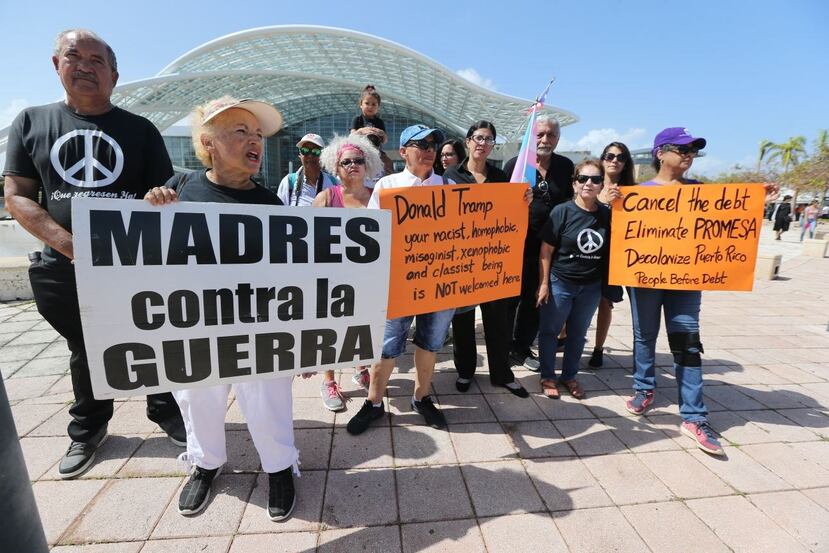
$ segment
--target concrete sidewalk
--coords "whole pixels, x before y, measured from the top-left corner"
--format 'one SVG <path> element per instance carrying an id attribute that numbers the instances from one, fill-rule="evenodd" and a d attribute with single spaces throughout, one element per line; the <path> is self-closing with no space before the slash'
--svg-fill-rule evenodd
<path id="1" fill-rule="evenodd" d="M 387 404 L 393 414 L 358 438 L 348 435 L 343 428 L 366 396 L 350 383 L 350 374 L 341 375 L 344 388 L 353 399 L 346 412 L 335 415 L 323 409 L 318 395 L 319 377 L 294 381 L 296 437 L 302 460 L 297 509 L 289 521 L 273 524 L 264 513 L 268 481 L 258 472 L 258 458 L 235 401 L 229 405 L 227 420 L 229 464 L 214 485 L 215 493 L 205 511 L 192 519 L 178 516 L 175 504 L 185 476 L 174 460 L 180 452 L 145 416 L 142 400 L 118 401 L 108 438 L 93 468 L 78 480 L 60 481 L 56 465 L 66 448 L 67 403 L 72 399 L 67 347 L 29 303 L 0 304 L 0 364 L 49 543 L 62 553 L 243 552 L 403 552 L 692 551 L 829 551 L 829 278 L 829 260 L 787 255 L 778 281 L 757 281 L 753 293 L 704 293 L 702 315 L 707 404 L 712 424 L 727 445 L 727 459 L 708 457 L 678 432 L 676 388 L 664 332 L 658 345 L 659 385 L 655 407 L 644 418 L 631 417 L 623 407 L 631 386 L 631 326 L 628 302 L 616 306 L 604 369 L 583 371 L 579 378 L 589 393 L 585 401 L 544 399 L 534 373 L 519 372 L 520 380 L 533 394 L 525 401 L 490 386 L 483 370 L 468 394 L 457 394 L 450 352 L 441 353 L 433 390 L 450 423 L 448 432 L 425 428 L 407 405 L 413 389 L 412 355 L 402 358 L 403 370 L 393 375 Z M 786 233 L 783 242 L 769 245 L 765 229 L 763 247 L 796 249 L 800 231 Z M 479 366 L 486 361 L 481 341 Z"/>

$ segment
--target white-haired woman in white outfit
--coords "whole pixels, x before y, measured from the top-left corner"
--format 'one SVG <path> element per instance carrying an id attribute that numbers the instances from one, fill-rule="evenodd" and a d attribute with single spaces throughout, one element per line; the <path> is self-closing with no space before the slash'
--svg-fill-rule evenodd
<path id="1" fill-rule="evenodd" d="M 298 453 L 294 444 L 291 378 L 279 377 L 229 385 L 223 384 L 172 392 L 182 412 L 187 434 L 187 453 L 182 455 L 192 468 L 191 474 L 180 495 L 178 511 L 185 516 L 200 512 L 207 504 L 212 483 L 227 460 L 225 433 L 225 419 L 228 398 L 232 387 L 259 455 L 263 471 L 269 474 L 268 517 L 275 521 L 287 519 L 295 505 L 293 473 L 297 473 Z M 224 97 L 199 106 L 193 113 L 193 142 L 196 154 L 207 170 L 174 176 L 162 187 L 152 188 L 144 198 L 156 205 L 178 200 L 186 201 L 283 205 L 275 194 L 256 183 L 251 177 L 259 171 L 264 147 L 264 138 L 278 132 L 283 119 L 274 107 L 262 102 Z"/>

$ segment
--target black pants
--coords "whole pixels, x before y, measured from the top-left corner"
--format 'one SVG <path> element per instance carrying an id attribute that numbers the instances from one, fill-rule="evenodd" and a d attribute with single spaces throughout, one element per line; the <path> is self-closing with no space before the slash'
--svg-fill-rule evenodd
<path id="1" fill-rule="evenodd" d="M 96 400 L 93 395 L 81 324 L 75 278 L 74 267 L 53 267 L 36 261 L 29 269 L 30 280 L 39 313 L 66 341 L 71 353 L 69 362 L 75 400 L 69 410 L 72 420 L 68 426 L 68 434 L 73 441 L 88 442 L 112 418 L 114 400 Z M 147 417 L 158 425 L 182 417 L 171 393 L 147 395 Z"/>
<path id="2" fill-rule="evenodd" d="M 511 299 L 508 316 L 509 320 L 514 324 L 513 328 L 507 330 L 512 339 L 512 350 L 519 353 L 524 354 L 528 352 L 535 341 L 539 330 L 539 311 L 536 306 L 536 295 L 539 283 L 539 255 L 541 243 L 540 239 L 528 236 L 525 242 L 523 262 L 521 290 L 520 296 Z"/>
<path id="3" fill-rule="evenodd" d="M 481 304 L 482 317 L 489 368 L 490 382 L 494 385 L 502 385 L 514 382 L 514 375 L 511 368 L 509 357 L 511 323 L 509 319 L 509 308 L 513 298 L 506 298 Z M 460 378 L 471 379 L 475 373 L 477 362 L 477 355 L 475 337 L 475 310 L 454 315 L 452 322 L 453 336 L 453 355 L 456 368 Z"/>

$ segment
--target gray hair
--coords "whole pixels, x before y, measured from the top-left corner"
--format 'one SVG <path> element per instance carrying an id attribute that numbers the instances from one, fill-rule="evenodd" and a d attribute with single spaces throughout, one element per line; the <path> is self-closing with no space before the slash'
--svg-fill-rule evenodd
<path id="1" fill-rule="evenodd" d="M 558 120 L 553 116 L 549 114 L 540 114 L 536 119 L 536 123 L 545 123 L 549 125 L 554 126 L 560 130 L 560 124 Z"/>
<path id="2" fill-rule="evenodd" d="M 87 38 L 98 42 L 104 46 L 107 52 L 109 64 L 113 71 L 117 71 L 117 61 L 115 53 L 108 43 L 95 33 L 89 30 L 81 28 L 77 28 L 73 29 L 68 29 L 63 31 L 58 34 L 55 40 L 53 53 L 56 57 L 60 57 L 63 42 L 69 34 L 74 34 L 81 38 Z"/>
<path id="3" fill-rule="evenodd" d="M 375 179 L 383 170 L 383 164 L 380 158 L 378 149 L 365 137 L 361 135 L 353 133 L 347 136 L 335 136 L 322 151 L 320 158 L 320 163 L 325 170 L 332 175 L 337 176 L 340 149 L 346 145 L 352 145 L 362 151 L 365 157 L 366 163 L 365 179 Z"/>

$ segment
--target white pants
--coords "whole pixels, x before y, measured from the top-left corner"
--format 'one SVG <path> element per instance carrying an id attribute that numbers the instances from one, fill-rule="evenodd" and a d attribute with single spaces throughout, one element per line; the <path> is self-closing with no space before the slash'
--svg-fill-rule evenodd
<path id="1" fill-rule="evenodd" d="M 232 385 L 259 456 L 263 471 L 267 473 L 274 473 L 292 466 L 296 469 L 298 453 L 294 445 L 292 410 L 292 378 L 280 377 Z M 231 388 L 230 384 L 176 391 L 172 392 L 181 411 L 187 434 L 187 453 L 191 463 L 205 469 L 216 469 L 227 462 L 225 431 L 225 417 L 227 409 L 227 401 Z"/>

